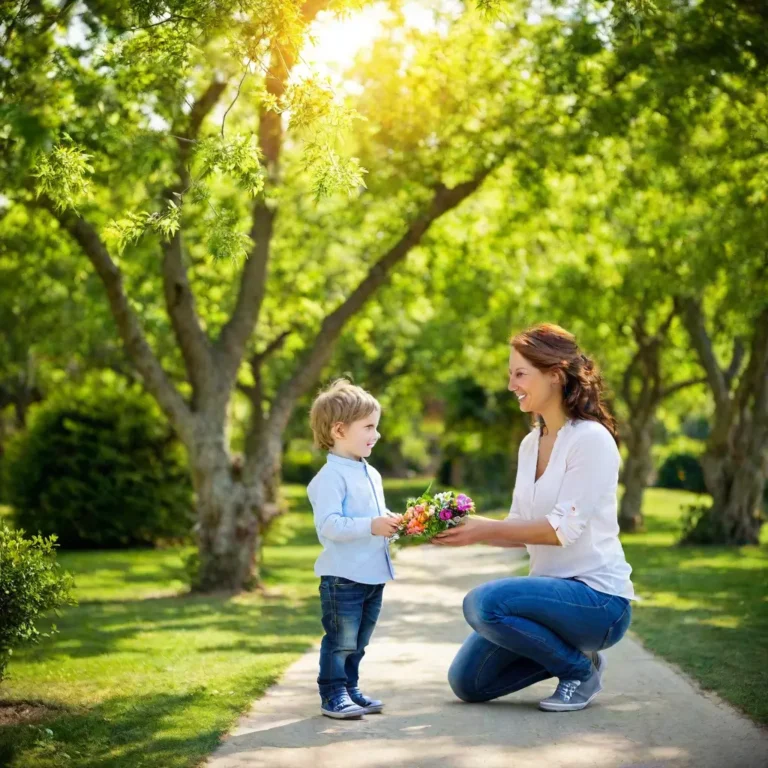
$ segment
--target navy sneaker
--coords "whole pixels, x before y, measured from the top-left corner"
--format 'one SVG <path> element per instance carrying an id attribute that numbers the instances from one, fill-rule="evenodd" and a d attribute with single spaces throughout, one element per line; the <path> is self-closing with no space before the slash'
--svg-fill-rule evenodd
<path id="1" fill-rule="evenodd" d="M 361 719 L 364 713 L 364 709 L 356 704 L 352 700 L 346 691 L 342 691 L 332 695 L 327 698 L 323 698 L 321 702 L 321 713 L 326 716 L 337 719 Z"/>
<path id="2" fill-rule="evenodd" d="M 360 691 L 359 687 L 351 687 L 347 689 L 349 696 L 353 703 L 362 708 L 365 714 L 382 713 L 384 705 L 382 701 L 372 699 L 368 697 Z"/>

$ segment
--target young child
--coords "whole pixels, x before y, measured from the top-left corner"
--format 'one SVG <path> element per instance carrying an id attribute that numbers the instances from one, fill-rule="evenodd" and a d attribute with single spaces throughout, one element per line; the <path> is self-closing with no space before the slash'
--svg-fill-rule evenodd
<path id="1" fill-rule="evenodd" d="M 366 714 L 382 712 L 383 703 L 364 695 L 358 686 L 359 666 L 371 637 L 381 608 L 384 583 L 394 578 L 387 537 L 394 533 L 401 518 L 386 510 L 381 475 L 366 461 L 380 435 L 377 430 L 381 409 L 376 399 L 366 391 L 340 378 L 317 397 L 311 408 L 310 421 L 316 446 L 328 451 L 327 462 L 308 485 L 307 492 L 313 508 L 315 526 L 323 550 L 315 563 L 315 574 L 320 577 L 320 594 L 324 635 L 321 646 L 318 682 L 322 714 L 337 719 L 359 718 Z"/>

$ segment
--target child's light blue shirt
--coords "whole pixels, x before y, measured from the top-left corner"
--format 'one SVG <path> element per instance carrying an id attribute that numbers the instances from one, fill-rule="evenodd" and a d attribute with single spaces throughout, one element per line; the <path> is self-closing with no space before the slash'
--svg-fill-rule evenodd
<path id="1" fill-rule="evenodd" d="M 387 514 L 381 476 L 364 458 L 359 461 L 343 458 L 329 453 L 326 463 L 308 485 L 307 492 L 313 508 L 315 526 L 323 551 L 316 561 L 314 571 L 317 576 L 336 576 L 367 584 L 381 584 L 395 578 L 389 551 L 388 538 L 371 534 L 371 520 Z"/>

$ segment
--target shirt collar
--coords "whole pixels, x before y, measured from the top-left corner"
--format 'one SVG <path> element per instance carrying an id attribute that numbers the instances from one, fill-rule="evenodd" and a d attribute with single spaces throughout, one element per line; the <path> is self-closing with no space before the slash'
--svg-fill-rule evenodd
<path id="1" fill-rule="evenodd" d="M 327 458 L 327 462 L 330 463 L 339 464 L 345 466 L 354 467 L 362 469 L 368 464 L 364 457 L 358 461 L 338 456 L 329 452 Z"/>

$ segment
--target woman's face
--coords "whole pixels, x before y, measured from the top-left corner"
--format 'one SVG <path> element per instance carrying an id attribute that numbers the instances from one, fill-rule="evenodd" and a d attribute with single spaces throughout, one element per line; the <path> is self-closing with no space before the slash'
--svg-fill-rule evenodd
<path id="1" fill-rule="evenodd" d="M 556 401 L 562 399 L 559 380 L 556 373 L 544 373 L 534 366 L 531 362 L 512 347 L 509 360 L 509 380 L 508 389 L 516 395 L 522 411 L 530 413 L 541 413 Z"/>

